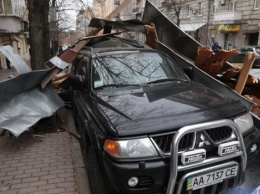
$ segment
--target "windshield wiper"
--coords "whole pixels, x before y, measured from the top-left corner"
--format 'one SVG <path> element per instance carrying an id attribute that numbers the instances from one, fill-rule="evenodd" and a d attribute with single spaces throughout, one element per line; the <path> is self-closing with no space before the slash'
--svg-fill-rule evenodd
<path id="1" fill-rule="evenodd" d="M 141 86 L 137 84 L 108 84 L 106 85 L 101 86 L 94 88 L 96 89 L 100 89 L 112 87 L 116 87 L 117 88 L 122 87 L 137 86 Z"/>
<path id="2" fill-rule="evenodd" d="M 148 84 L 159 83 L 166 82 L 177 81 L 186 82 L 189 80 L 178 78 L 166 78 L 164 79 L 160 79 L 146 83 Z"/>

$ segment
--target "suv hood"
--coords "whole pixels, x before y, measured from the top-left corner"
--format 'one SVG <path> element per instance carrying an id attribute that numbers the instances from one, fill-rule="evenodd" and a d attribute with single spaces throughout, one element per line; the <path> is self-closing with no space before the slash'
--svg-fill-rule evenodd
<path id="1" fill-rule="evenodd" d="M 110 121 L 117 131 L 119 136 L 125 136 L 150 133 L 164 132 L 172 130 L 176 130 L 183 126 L 220 119 L 231 118 L 246 111 L 246 107 L 241 104 L 240 101 L 236 101 L 230 98 L 221 95 L 197 83 L 194 82 L 184 83 L 157 84 L 146 87 L 118 88 L 111 90 L 111 88 L 108 90 L 104 89 L 96 93 L 96 97 L 105 103 L 98 103 L 99 108 Z"/>

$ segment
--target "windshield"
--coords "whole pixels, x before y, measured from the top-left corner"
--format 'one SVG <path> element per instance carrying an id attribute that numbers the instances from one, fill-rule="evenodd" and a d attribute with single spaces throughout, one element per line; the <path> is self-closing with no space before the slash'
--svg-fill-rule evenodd
<path id="1" fill-rule="evenodd" d="M 133 52 L 129 53 L 123 53 L 110 55 L 99 57 L 93 59 L 92 77 L 94 89 L 96 88 L 108 85 L 118 86 L 141 85 L 147 84 L 157 80 L 166 79 L 186 80 L 188 79 L 184 72 L 179 68 L 175 62 L 168 57 L 160 53 L 154 52 Z"/>

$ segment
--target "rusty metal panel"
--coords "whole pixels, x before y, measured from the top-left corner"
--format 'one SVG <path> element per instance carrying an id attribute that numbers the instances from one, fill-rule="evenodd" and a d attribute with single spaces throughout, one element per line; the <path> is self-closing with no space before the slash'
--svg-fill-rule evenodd
<path id="1" fill-rule="evenodd" d="M 171 21 L 153 5 L 148 1 L 146 1 L 146 4 L 142 21 L 146 24 L 151 24 L 151 23 L 155 24 L 159 41 L 171 48 L 173 51 L 179 53 L 184 56 L 194 61 L 197 55 L 197 47 L 202 45 L 187 34 L 179 28 L 176 24 Z"/>

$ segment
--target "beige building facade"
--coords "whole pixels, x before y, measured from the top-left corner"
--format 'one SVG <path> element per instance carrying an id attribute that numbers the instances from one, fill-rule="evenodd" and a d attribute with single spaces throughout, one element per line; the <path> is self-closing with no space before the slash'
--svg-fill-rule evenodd
<path id="1" fill-rule="evenodd" d="M 260 37 L 259 33 L 260 29 L 260 0 L 185 0 L 177 0 L 181 8 L 179 19 L 180 19 L 180 23 L 179 27 L 192 37 L 205 46 L 211 46 L 216 42 L 225 49 L 230 49 L 241 46 L 248 45 L 260 45 Z M 120 19 L 124 20 L 133 19 L 141 19 L 145 4 L 145 0 L 128 0 L 132 3 L 120 14 Z M 176 23 L 177 19 L 173 5 L 172 0 L 150 0 L 155 6 L 171 20 Z M 101 5 L 99 15 L 105 17 L 117 6 L 116 0 L 103 0 L 103 9 Z M 128 33 L 129 37 L 136 38 L 137 34 L 133 33 Z"/>
<path id="2" fill-rule="evenodd" d="M 177 1 L 178 3 L 176 7 L 180 9 L 180 13 L 178 17 L 176 15 L 173 4 L 171 0 L 161 0 L 157 5 L 158 8 L 171 20 L 176 23 L 177 23 L 178 18 L 180 19 L 180 23 L 179 27 L 192 37 L 202 44 L 205 45 L 209 45 L 208 31 L 209 15 L 209 11 L 210 1 L 208 0 L 185 0 Z"/>
<path id="3" fill-rule="evenodd" d="M 126 20 L 137 19 L 142 20 L 143 13 L 145 4 L 145 0 L 129 0 L 127 1 L 132 1 L 123 9 L 124 10 L 113 19 L 115 20 Z M 94 0 L 93 3 L 92 9 L 95 17 L 102 18 L 104 19 L 107 16 L 118 6 L 125 1 L 123 0 Z M 131 32 L 121 35 L 125 38 L 136 39 L 140 39 L 138 40 L 142 41 L 144 40 L 144 36 L 140 33 Z"/>
<path id="4" fill-rule="evenodd" d="M 260 0 L 233 0 L 227 1 L 229 0 L 222 0 L 218 1 L 214 0 L 214 6 L 211 7 L 210 21 L 209 30 L 211 33 L 211 38 L 215 38 L 216 42 L 217 40 L 223 48 L 228 49 L 234 48 L 239 46 L 248 45 L 260 45 L 260 39 L 259 35 L 260 27 Z"/>
<path id="5" fill-rule="evenodd" d="M 260 45 L 260 39 L 259 35 L 260 27 L 260 0 L 246 0 L 248 1 L 240 0 L 182 0 L 182 7 L 180 16 L 181 20 L 180 27 L 199 42 L 204 45 L 210 46 L 216 42 L 225 49 L 230 49 L 241 46 L 248 45 Z M 158 6 L 160 10 L 172 20 L 176 20 L 176 16 L 174 14 L 171 0 L 162 0 Z"/>

